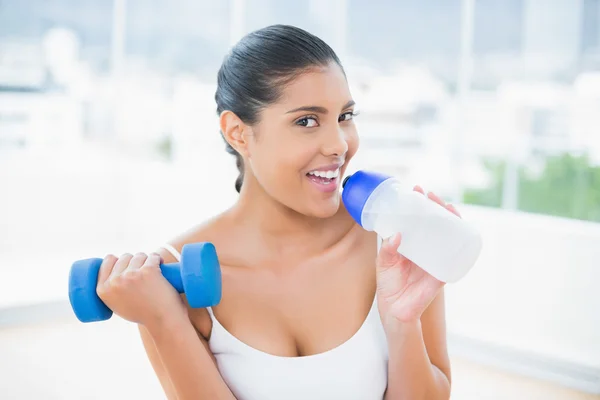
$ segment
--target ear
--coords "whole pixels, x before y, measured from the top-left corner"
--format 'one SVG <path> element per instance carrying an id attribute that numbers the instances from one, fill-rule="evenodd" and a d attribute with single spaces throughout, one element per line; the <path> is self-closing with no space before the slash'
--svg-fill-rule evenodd
<path id="1" fill-rule="evenodd" d="M 247 135 L 249 128 L 236 114 L 228 110 L 221 112 L 219 123 L 221 131 L 223 134 L 226 141 L 239 153 L 244 156 L 248 156 L 248 143 L 245 138 Z"/>

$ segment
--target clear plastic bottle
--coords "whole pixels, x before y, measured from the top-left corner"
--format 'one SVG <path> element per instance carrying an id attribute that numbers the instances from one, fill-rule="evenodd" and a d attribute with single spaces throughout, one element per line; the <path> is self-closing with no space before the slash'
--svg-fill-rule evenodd
<path id="1" fill-rule="evenodd" d="M 440 281 L 451 283 L 460 280 L 472 268 L 479 256 L 482 246 L 482 238 L 476 229 L 468 222 L 460 218 L 422 194 L 402 185 L 400 181 L 394 177 L 374 172 L 358 171 L 344 180 L 343 185 L 342 200 L 351 215 L 364 229 L 377 232 L 381 237 L 386 238 L 398 232 L 403 236 L 398 252 L 412 261 Z"/>

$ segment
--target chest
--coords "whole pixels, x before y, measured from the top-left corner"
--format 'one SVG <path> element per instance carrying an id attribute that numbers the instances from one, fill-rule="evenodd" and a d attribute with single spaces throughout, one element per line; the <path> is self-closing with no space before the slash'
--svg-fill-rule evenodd
<path id="1" fill-rule="evenodd" d="M 241 400 L 300 399 L 314 399 L 379 400 L 383 398 L 387 384 L 387 367 L 388 357 L 385 336 L 375 314 L 370 314 L 364 325 L 350 340 L 331 350 L 313 356 L 297 357 L 279 357 L 266 354 L 249 347 L 230 336 L 219 325 L 215 329 L 215 336 L 209 343 L 216 360 L 221 375 L 236 397 Z"/>
<path id="2" fill-rule="evenodd" d="M 353 240 L 348 240 L 326 252 L 312 257 L 307 257 L 294 262 L 276 258 L 262 260 L 260 265 L 249 265 L 241 267 L 223 267 L 223 297 L 221 303 L 213 309 L 214 315 L 226 332 L 257 351 L 281 357 L 305 357 L 325 353 L 347 341 L 356 334 L 364 323 L 372 307 L 375 294 L 375 269 L 376 241 L 370 246 L 360 246 Z"/>

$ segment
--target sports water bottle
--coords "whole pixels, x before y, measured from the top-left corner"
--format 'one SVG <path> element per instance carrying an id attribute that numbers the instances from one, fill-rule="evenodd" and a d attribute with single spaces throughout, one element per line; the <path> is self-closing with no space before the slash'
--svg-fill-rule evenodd
<path id="1" fill-rule="evenodd" d="M 377 232 L 381 238 L 387 238 L 398 232 L 402 237 L 398 252 L 439 280 L 448 283 L 455 282 L 462 278 L 473 266 L 479 256 L 482 246 L 481 236 L 472 225 L 412 188 L 406 187 L 396 178 L 375 172 L 359 171 L 345 178 L 343 184 L 342 201 L 354 220 L 366 230 Z"/>

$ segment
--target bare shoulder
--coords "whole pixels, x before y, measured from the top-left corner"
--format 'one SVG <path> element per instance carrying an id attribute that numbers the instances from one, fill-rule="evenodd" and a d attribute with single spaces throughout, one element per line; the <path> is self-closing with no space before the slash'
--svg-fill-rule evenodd
<path id="1" fill-rule="evenodd" d="M 172 246 L 177 252 L 181 254 L 183 248 L 186 244 L 205 242 L 221 242 L 223 235 L 226 230 L 225 226 L 228 218 L 226 212 L 194 226 L 170 240 L 167 243 L 156 250 L 161 256 L 165 263 L 176 262 L 176 258 L 166 245 Z M 199 309 L 188 307 L 188 313 L 190 320 L 200 335 L 207 341 L 210 337 L 210 333 L 212 329 L 212 322 L 208 310 L 204 308 Z M 187 303 L 184 293 L 181 298 Z"/>
<path id="2" fill-rule="evenodd" d="M 229 219 L 228 214 L 225 212 L 193 226 L 170 240 L 167 243 L 175 248 L 180 253 L 184 245 L 192 243 L 205 242 L 212 242 L 222 234 L 225 229 L 225 225 Z"/>

